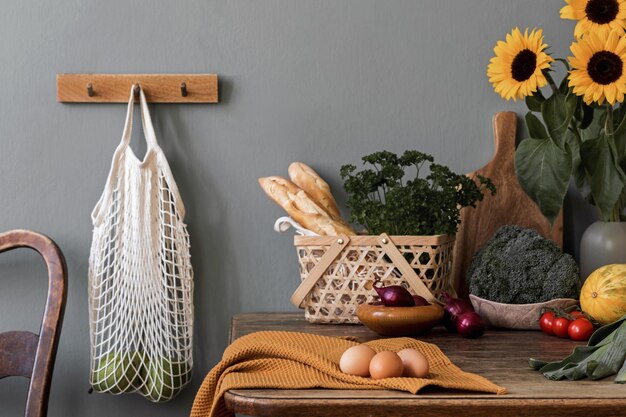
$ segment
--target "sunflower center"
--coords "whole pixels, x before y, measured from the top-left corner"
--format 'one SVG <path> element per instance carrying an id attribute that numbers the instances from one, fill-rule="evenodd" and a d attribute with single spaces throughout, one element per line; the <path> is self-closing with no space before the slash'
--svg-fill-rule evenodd
<path id="1" fill-rule="evenodd" d="M 513 60 L 511 67 L 512 76 L 516 81 L 520 82 L 528 80 L 531 76 L 535 72 L 536 66 L 537 57 L 535 53 L 528 49 L 524 49 L 517 54 Z"/>
<path id="2" fill-rule="evenodd" d="M 622 76 L 623 70 L 623 64 L 621 58 L 613 52 L 605 51 L 598 51 L 590 59 L 587 65 L 587 71 L 592 80 L 598 84 L 605 85 L 615 82 Z"/>
<path id="3" fill-rule="evenodd" d="M 617 0 L 589 0 L 585 8 L 585 12 L 589 20 L 597 24 L 606 24 L 612 22 L 616 17 L 619 11 L 619 5 Z"/>

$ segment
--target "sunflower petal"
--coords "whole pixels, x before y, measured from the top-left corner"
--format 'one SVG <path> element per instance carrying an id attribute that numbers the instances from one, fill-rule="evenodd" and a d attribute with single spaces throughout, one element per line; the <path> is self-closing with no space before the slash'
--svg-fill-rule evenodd
<path id="1" fill-rule="evenodd" d="M 505 41 L 498 41 L 493 49 L 494 55 L 490 60 L 487 69 L 487 76 L 495 92 L 507 100 L 517 100 L 533 94 L 537 89 L 547 85 L 547 80 L 541 71 L 549 68 L 554 59 L 543 51 L 549 46 L 544 43 L 543 30 L 535 28 L 531 29 L 527 28 L 522 31 L 516 27 L 505 36 Z M 530 60 L 528 59 L 534 56 L 534 67 L 528 68 Z M 525 51 L 525 55 L 520 55 L 521 51 Z M 519 56 L 518 63 L 514 62 Z M 533 55 L 529 54 L 529 50 Z"/>

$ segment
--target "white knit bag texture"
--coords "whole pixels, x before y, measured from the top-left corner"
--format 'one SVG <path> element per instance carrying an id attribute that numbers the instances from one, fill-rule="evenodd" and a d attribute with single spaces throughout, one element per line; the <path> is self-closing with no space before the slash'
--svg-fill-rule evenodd
<path id="1" fill-rule="evenodd" d="M 139 90 L 143 128 L 147 143 L 147 151 L 143 160 L 139 160 L 129 146 L 132 133 L 134 100 L 133 87 L 131 91 L 122 139 L 114 154 L 111 168 L 104 191 L 92 214 L 94 230 L 89 262 L 89 295 L 91 360 L 90 383 L 96 391 L 114 394 L 137 393 L 154 402 L 168 401 L 178 394 L 191 378 L 192 365 L 193 305 L 193 274 L 190 262 L 189 239 L 184 220 L 185 210 L 169 166 L 163 152 L 157 143 L 144 92 Z"/>

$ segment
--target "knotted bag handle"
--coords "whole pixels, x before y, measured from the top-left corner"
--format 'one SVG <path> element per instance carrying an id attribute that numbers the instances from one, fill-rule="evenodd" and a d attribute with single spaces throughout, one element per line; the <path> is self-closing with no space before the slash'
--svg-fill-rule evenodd
<path id="1" fill-rule="evenodd" d="M 291 298 L 291 303 L 298 308 L 302 308 L 301 304 L 319 280 L 337 257 L 350 242 L 350 238 L 342 233 L 335 241 L 294 292 Z M 402 274 L 407 281 L 409 285 L 416 293 L 424 298 L 430 303 L 440 303 L 421 280 L 390 238 L 387 234 L 383 233 L 377 237 L 377 241 L 387 256 L 392 260 L 393 264 Z"/>

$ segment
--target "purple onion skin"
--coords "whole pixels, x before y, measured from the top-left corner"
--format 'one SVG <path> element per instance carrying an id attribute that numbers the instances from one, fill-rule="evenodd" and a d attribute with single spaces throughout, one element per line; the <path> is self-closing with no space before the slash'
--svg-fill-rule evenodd
<path id="1" fill-rule="evenodd" d="M 444 292 L 443 295 L 447 304 L 444 307 L 444 314 L 443 323 L 447 330 L 453 333 L 457 331 L 457 320 L 459 316 L 465 313 L 470 312 L 474 312 L 474 309 L 470 302 L 466 300 L 455 298 Z"/>
<path id="2" fill-rule="evenodd" d="M 456 328 L 460 335 L 466 338 L 477 338 L 483 335 L 485 330 L 485 326 L 484 322 L 479 314 L 473 311 L 471 312 L 467 312 L 457 317 Z"/>
<path id="3" fill-rule="evenodd" d="M 426 299 L 418 295 L 413 295 L 415 306 L 426 306 L 431 305 Z"/>
<path id="4" fill-rule="evenodd" d="M 378 294 L 383 304 L 388 307 L 410 307 L 415 306 L 415 301 L 412 295 L 405 288 L 401 286 L 393 285 L 394 286 L 378 287 L 373 287 Z"/>

